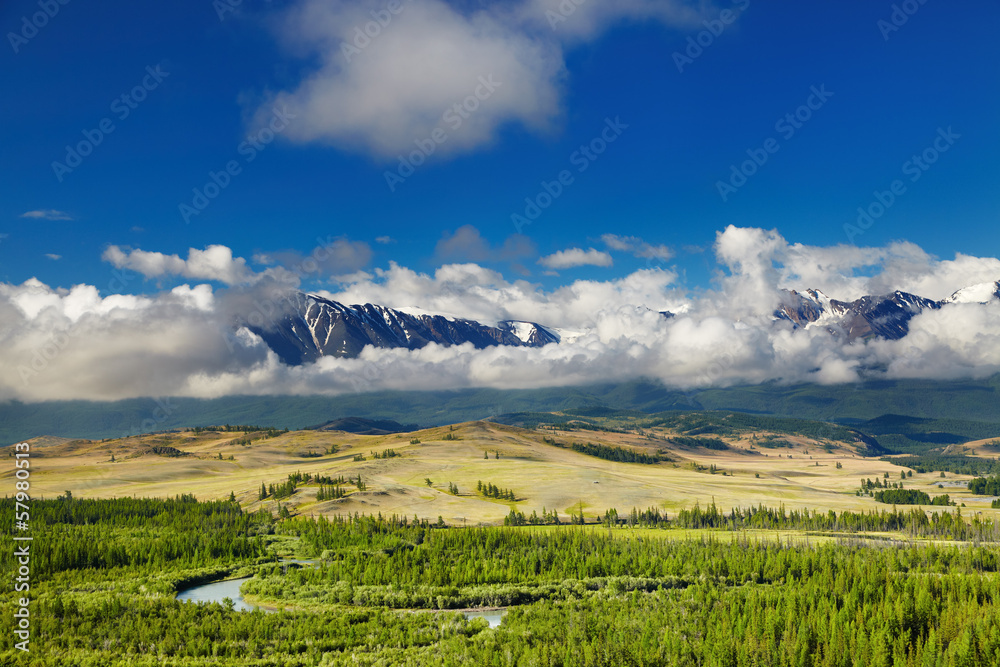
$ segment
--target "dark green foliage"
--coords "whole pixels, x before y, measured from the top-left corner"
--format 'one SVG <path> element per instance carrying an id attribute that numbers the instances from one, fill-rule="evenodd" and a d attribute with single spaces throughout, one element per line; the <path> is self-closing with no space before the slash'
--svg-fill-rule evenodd
<path id="1" fill-rule="evenodd" d="M 257 538 L 248 536 L 271 528 L 271 516 L 265 513 L 245 514 L 236 504 L 224 501 L 198 503 L 193 496 L 186 495 L 168 500 L 126 498 L 103 500 L 78 499 L 62 496 L 54 500 L 32 500 L 31 507 L 33 533 L 31 566 L 33 577 L 46 579 L 61 571 L 120 568 L 161 568 L 170 566 L 203 567 L 236 559 L 251 559 L 265 555 L 263 543 Z M 12 549 L 0 551 L 0 565 L 13 567 Z M 15 500 L 4 498 L 0 502 L 3 512 L 13 514 Z"/>
<path id="2" fill-rule="evenodd" d="M 154 445 L 143 449 L 144 452 L 160 456 L 173 458 L 190 456 L 191 454 L 177 449 L 171 446 Z"/>
<path id="3" fill-rule="evenodd" d="M 267 498 L 281 499 L 291 497 L 300 486 L 316 484 L 321 486 L 320 492 L 324 497 L 317 496 L 317 500 L 335 499 L 343 497 L 347 494 L 339 487 L 346 484 L 354 484 L 360 492 L 366 489 L 359 474 L 357 479 L 345 479 L 342 475 L 335 478 L 329 476 L 309 473 L 303 473 L 297 472 L 289 474 L 286 481 L 266 486 L 262 483 L 258 496 L 260 500 Z"/>
<path id="4" fill-rule="evenodd" d="M 792 443 L 785 439 L 774 435 L 767 435 L 753 441 L 754 446 L 772 449 L 777 448 L 792 448 L 795 446 Z"/>
<path id="5" fill-rule="evenodd" d="M 720 439 L 716 438 L 695 437 L 683 436 L 670 436 L 667 441 L 675 445 L 686 448 L 705 448 L 715 450 L 724 451 L 730 449 L 729 445 Z"/>
<path id="6" fill-rule="evenodd" d="M 854 440 L 854 432 L 850 429 L 836 424 L 784 417 L 736 412 L 688 412 L 664 413 L 653 415 L 647 420 L 639 421 L 639 425 L 644 428 L 663 427 L 679 431 L 686 435 L 716 434 L 721 435 L 736 435 L 764 431 L 780 432 L 814 438 L 822 438 L 850 442 Z"/>
<path id="7" fill-rule="evenodd" d="M 610 510 L 620 524 L 631 526 L 697 529 L 720 528 L 731 530 L 759 529 L 819 531 L 852 534 L 871 532 L 902 532 L 912 536 L 958 540 L 995 540 L 1000 538 L 1000 530 L 993 524 L 992 519 L 982 520 L 978 517 L 969 522 L 964 521 L 959 510 L 954 514 L 945 512 L 928 515 L 922 510 L 896 511 L 877 510 L 869 512 L 813 512 L 763 507 L 734 508 L 727 514 L 713 504 L 704 509 L 697 505 L 691 509 L 682 509 L 673 519 L 657 507 L 644 510 L 632 509 L 628 516 L 619 515 L 617 510 Z"/>
<path id="8" fill-rule="evenodd" d="M 655 464 L 667 459 L 658 454 L 652 455 L 625 448 L 600 444 L 593 444 L 589 442 L 585 444 L 573 443 L 571 447 L 574 451 L 606 460 L 619 462 L 649 464 Z"/>
<path id="9" fill-rule="evenodd" d="M 927 493 L 922 491 L 909 489 L 889 489 L 885 490 L 876 491 L 873 495 L 876 501 L 888 504 L 919 505 L 931 505 L 931 498 Z"/>
<path id="10" fill-rule="evenodd" d="M 684 511 L 670 521 L 658 510 L 634 511 L 627 519 L 608 509 L 604 527 L 438 529 L 444 524 L 393 517 L 291 518 L 273 526 L 269 514 L 244 515 L 232 502 L 196 503 L 190 496 L 170 500 L 79 501 L 70 496 L 38 502 L 37 562 L 45 571 L 32 585 L 32 654 L 26 663 L 9 632 L 0 636 L 0 663 L 87 667 L 397 665 L 404 667 L 546 665 L 702 665 L 923 666 L 962 667 L 994 664 L 1000 649 L 1000 555 L 994 546 L 949 547 L 885 542 L 885 548 L 862 547 L 852 543 L 793 546 L 783 541 L 661 539 L 614 528 L 624 523 L 675 526 L 686 524 L 733 529 L 791 526 L 813 530 L 864 531 L 896 530 L 966 540 L 998 537 L 992 522 L 964 521 L 957 512 L 790 513 L 783 509 L 737 510 L 725 515 L 714 506 Z M 226 576 L 241 562 L 259 569 L 242 591 L 281 604 L 337 605 L 329 611 L 236 612 L 224 605 L 181 603 L 169 598 L 179 586 Z M 260 554 L 261 534 L 274 529 L 301 542 L 321 560 L 317 567 L 285 567 Z M 459 614 L 399 613 L 391 609 L 454 609 L 475 606 L 510 606 L 501 626 L 488 632 L 483 620 L 465 621 Z M 111 544 L 137 556 L 132 564 L 77 567 L 79 555 L 111 550 Z M 1 594 L 5 627 L 14 627 L 10 592 Z M 4 568 L 12 568 L 11 549 L 0 553 Z M 532 523 L 529 518 L 512 511 L 511 523 Z M 13 501 L 3 500 L 3 512 L 13 512 Z"/>
<path id="11" fill-rule="evenodd" d="M 932 419 L 894 414 L 885 414 L 856 425 L 858 429 L 875 436 L 884 444 L 916 451 L 926 450 L 944 445 L 961 443 L 996 436 L 1000 430 L 994 421 L 974 421 L 944 417 Z"/>
<path id="12" fill-rule="evenodd" d="M 968 488 L 971 493 L 978 495 L 1000 496 L 1000 477 L 993 476 L 988 478 L 979 477 L 972 480 L 968 483 Z"/>
<path id="13" fill-rule="evenodd" d="M 873 495 L 876 501 L 888 504 L 921 505 L 941 505 L 946 506 L 954 504 L 947 494 L 941 496 L 937 496 L 932 499 L 928 494 L 922 491 L 909 489 L 886 489 L 888 490 L 876 491 Z"/>
<path id="14" fill-rule="evenodd" d="M 510 489 L 502 489 L 491 483 L 484 483 L 478 480 L 477 485 L 477 491 L 486 497 L 491 498 L 508 501 L 517 501 L 514 491 Z"/>
<path id="15" fill-rule="evenodd" d="M 371 453 L 373 458 L 377 460 L 381 459 L 385 459 L 397 457 L 402 456 L 393 449 L 384 449 L 381 453 L 373 451 Z"/>
<path id="16" fill-rule="evenodd" d="M 261 439 L 268 439 L 288 432 L 287 428 L 282 430 L 277 428 L 268 426 L 246 425 L 234 425 L 226 424 L 221 426 L 215 426 L 195 427 L 192 429 L 195 434 L 210 432 L 229 432 L 260 433 Z"/>
<path id="17" fill-rule="evenodd" d="M 339 486 L 331 486 L 321 485 L 317 492 L 316 499 L 318 501 L 333 500 L 343 498 L 347 493 Z"/>
<path id="18" fill-rule="evenodd" d="M 882 460 L 913 469 L 920 473 L 946 471 L 964 475 L 1000 475 L 1000 461 L 995 459 L 967 456 L 926 455 L 883 458 Z"/>

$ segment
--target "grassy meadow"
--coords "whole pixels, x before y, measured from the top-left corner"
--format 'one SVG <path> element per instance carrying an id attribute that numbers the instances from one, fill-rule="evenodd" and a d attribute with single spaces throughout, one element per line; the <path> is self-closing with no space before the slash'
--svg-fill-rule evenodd
<path id="1" fill-rule="evenodd" d="M 292 515 L 391 514 L 443 521 L 450 525 L 500 524 L 513 507 L 526 514 L 556 510 L 561 516 L 582 512 L 589 523 L 609 509 L 656 508 L 672 514 L 684 508 L 715 503 L 722 509 L 763 505 L 820 511 L 868 510 L 888 507 L 856 494 L 862 479 L 902 482 L 905 488 L 926 491 L 931 497 L 946 493 L 969 512 L 997 515 L 988 497 L 970 495 L 964 486 L 973 475 L 927 472 L 900 479 L 909 469 L 869 455 L 860 442 L 756 430 L 714 437 L 725 449 L 692 446 L 673 428 L 576 429 L 572 426 L 526 428 L 479 421 L 404 433 L 375 436 L 323 431 L 292 431 L 267 438 L 265 432 L 181 431 L 100 441 L 39 438 L 32 440 L 32 495 L 52 498 L 68 490 L 80 498 L 165 497 L 191 493 L 200 500 L 227 499 L 232 493 L 246 511 L 288 509 Z M 279 484 L 295 473 L 364 480 L 364 491 L 346 484 L 344 498 L 317 501 L 318 484 L 301 484 L 289 497 L 260 499 L 260 487 Z M 592 443 L 661 457 L 655 464 L 625 463 L 608 460 L 572 450 L 573 443 Z M 973 452 L 994 458 L 987 440 L 948 446 L 951 453 Z M 476 490 L 478 481 L 513 491 L 515 501 L 487 497 Z"/>

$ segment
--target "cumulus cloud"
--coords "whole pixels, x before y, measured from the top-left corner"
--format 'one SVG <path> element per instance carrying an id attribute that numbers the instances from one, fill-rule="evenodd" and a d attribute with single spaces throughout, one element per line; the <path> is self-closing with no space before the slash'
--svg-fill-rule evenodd
<path id="1" fill-rule="evenodd" d="M 534 132 L 546 132 L 560 116 L 563 81 L 565 77 L 564 48 L 597 35 L 622 20 L 655 20 L 672 26 L 694 26 L 704 3 L 669 0 L 624 0 L 620 2 L 567 3 L 556 0 L 522 0 L 511 3 L 466 3 L 441 0 L 405 1 L 392 13 L 383 0 L 299 0 L 284 16 L 278 33 L 288 52 L 312 60 L 307 74 L 295 85 L 269 96 L 255 113 L 256 124 L 270 119 L 274 106 L 286 107 L 295 118 L 283 135 L 297 142 L 320 142 L 389 159 L 417 150 L 438 155 L 464 153 L 492 143 L 504 127 L 513 124 Z M 432 150 L 420 149 L 421 142 Z"/>
<path id="2" fill-rule="evenodd" d="M 28 211 L 20 215 L 21 218 L 26 218 L 30 219 L 56 221 L 70 221 L 75 219 L 71 215 L 65 212 L 53 209 L 45 209 L 43 210 L 36 210 Z"/>
<path id="3" fill-rule="evenodd" d="M 569 248 L 538 259 L 538 263 L 552 270 L 558 270 L 589 265 L 603 267 L 609 267 L 613 265 L 613 260 L 610 254 L 592 248 L 585 250 L 578 248 Z"/>
<path id="4" fill-rule="evenodd" d="M 366 348 L 358 359 L 327 358 L 301 367 L 284 366 L 257 336 L 238 326 L 250 314 L 279 317 L 290 285 L 270 274 L 225 288 L 193 283 L 146 295 L 103 294 L 93 285 L 53 288 L 34 279 L 18 284 L 0 283 L 0 399 L 115 399 L 136 396 L 217 396 L 229 394 L 325 394 L 382 389 L 551 386 L 652 377 L 682 388 L 779 381 L 836 384 L 871 377 L 959 378 L 989 375 L 1000 371 L 1000 301 L 949 304 L 914 317 L 905 339 L 848 342 L 819 327 L 796 327 L 771 315 L 785 288 L 821 287 L 834 297 L 851 298 L 837 290 L 877 293 L 884 288 L 909 288 L 938 298 L 969 284 L 1000 279 L 998 260 L 961 255 L 942 261 L 909 244 L 891 244 L 883 248 L 819 247 L 790 243 L 774 230 L 729 228 L 718 234 L 714 249 L 720 272 L 712 289 L 690 291 L 678 285 L 675 273 L 655 267 L 605 281 L 579 280 L 549 290 L 525 280 L 508 280 L 501 272 L 472 263 L 446 264 L 426 274 L 395 264 L 346 276 L 338 290 L 320 295 L 348 304 L 371 302 L 402 309 L 475 319 L 490 325 L 504 318 L 537 322 L 556 329 L 563 342 L 539 348 L 431 346 L 415 351 Z M 215 261 L 195 262 L 157 253 L 119 252 L 117 263 L 150 274 L 242 277 L 243 263 L 218 250 Z"/>
<path id="5" fill-rule="evenodd" d="M 493 141 L 500 127 L 513 122 L 535 131 L 544 129 L 559 112 L 559 82 L 564 68 L 558 47 L 512 29 L 484 10 L 463 14 L 441 0 L 405 3 L 397 14 L 389 14 L 380 0 L 345 1 L 303 0 L 288 15 L 282 33 L 285 40 L 307 49 L 319 65 L 293 89 L 277 93 L 260 109 L 260 118 L 268 118 L 274 105 L 287 107 L 295 117 L 284 134 L 296 142 L 318 141 L 390 158 L 416 148 L 415 141 L 429 141 L 436 128 L 447 137 L 434 148 L 439 154 L 461 152 Z M 373 21 L 372 12 L 385 12 L 392 18 L 382 27 Z M 365 34 L 366 26 L 374 37 Z"/>
<path id="6" fill-rule="evenodd" d="M 133 270 L 148 278 L 159 278 L 171 276 L 178 276 L 198 280 L 211 280 L 231 285 L 252 282 L 256 275 L 246 265 L 246 259 L 234 257 L 231 249 L 221 245 L 212 245 L 202 250 L 190 247 L 187 260 L 175 254 L 171 255 L 134 249 L 123 249 L 116 245 L 111 245 L 104 252 L 101 258 L 117 268 Z"/>

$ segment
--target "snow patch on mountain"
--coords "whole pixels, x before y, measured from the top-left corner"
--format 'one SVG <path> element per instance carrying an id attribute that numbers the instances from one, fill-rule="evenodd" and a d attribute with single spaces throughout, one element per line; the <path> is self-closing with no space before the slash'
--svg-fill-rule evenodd
<path id="1" fill-rule="evenodd" d="M 951 296 L 943 300 L 942 303 L 966 303 L 983 304 L 995 300 L 1000 299 L 1000 281 L 983 283 L 967 287 L 954 292 Z"/>

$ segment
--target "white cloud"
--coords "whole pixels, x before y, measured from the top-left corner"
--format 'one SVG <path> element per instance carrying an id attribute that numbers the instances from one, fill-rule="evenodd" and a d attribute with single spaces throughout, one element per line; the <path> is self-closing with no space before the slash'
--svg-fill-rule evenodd
<path id="1" fill-rule="evenodd" d="M 569 248 L 538 259 L 538 263 L 550 269 L 557 270 L 589 265 L 603 267 L 609 267 L 613 265 L 613 259 L 608 253 L 591 248 L 587 250 L 576 248 Z"/>
<path id="2" fill-rule="evenodd" d="M 462 152 L 493 141 L 502 126 L 513 122 L 535 131 L 544 129 L 559 112 L 559 81 L 564 67 L 558 46 L 510 29 L 485 10 L 464 15 L 441 0 L 407 3 L 374 38 L 357 39 L 356 52 L 344 53 L 344 45 L 355 45 L 356 34 L 372 21 L 371 12 L 385 11 L 385 3 L 378 0 L 351 2 L 303 0 L 289 14 L 283 31 L 284 39 L 312 52 L 320 65 L 292 90 L 280 92 L 261 107 L 259 118 L 268 118 L 273 105 L 286 106 L 295 115 L 284 135 L 301 142 L 319 141 L 388 158 L 417 149 L 414 142 L 428 140 L 438 127 L 448 138 L 434 148 L 438 154 Z"/>
<path id="3" fill-rule="evenodd" d="M 65 212 L 53 209 L 46 209 L 44 210 L 37 210 L 27 211 L 19 216 L 22 218 L 56 221 L 69 221 L 74 219 L 71 215 Z"/>
<path id="4" fill-rule="evenodd" d="M 148 278 L 158 278 L 172 276 L 179 276 L 199 280 L 210 280 L 232 285 L 253 282 L 257 275 L 247 267 L 245 258 L 234 258 L 230 248 L 220 245 L 212 245 L 202 250 L 190 247 L 186 261 L 176 254 L 172 255 L 135 249 L 124 250 L 117 245 L 107 247 L 101 258 L 117 268 L 133 270 Z"/>
<path id="5" fill-rule="evenodd" d="M 62 256 L 57 254 L 51 253 L 45 253 L 45 257 L 51 260 L 56 261 L 61 260 Z"/>
<path id="6" fill-rule="evenodd" d="M 300 0 L 285 14 L 278 34 L 290 54 L 311 58 L 314 64 L 298 84 L 269 96 L 254 115 L 256 124 L 270 118 L 274 104 L 287 107 L 295 117 L 284 134 L 293 141 L 326 143 L 392 160 L 419 148 L 415 142 L 427 142 L 437 128 L 447 139 L 430 145 L 436 155 L 464 153 L 492 143 L 503 127 L 515 124 L 534 132 L 545 132 L 561 114 L 561 95 L 565 77 L 564 46 L 595 37 L 621 20 L 655 20 L 673 26 L 693 26 L 701 15 L 702 3 L 667 0 L 625 0 L 618 2 L 561 3 L 575 7 L 567 19 L 554 26 L 548 13 L 559 10 L 560 0 L 522 0 L 510 3 L 463 3 L 440 0 L 404 1 L 397 13 L 389 13 L 383 0 Z"/>
<path id="7" fill-rule="evenodd" d="M 385 235 L 379 236 L 375 238 L 376 243 L 386 245 L 384 244 L 389 244 L 397 242 L 392 237 Z"/>

